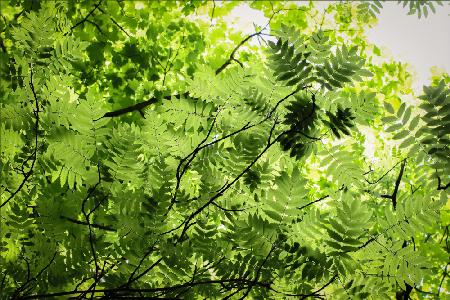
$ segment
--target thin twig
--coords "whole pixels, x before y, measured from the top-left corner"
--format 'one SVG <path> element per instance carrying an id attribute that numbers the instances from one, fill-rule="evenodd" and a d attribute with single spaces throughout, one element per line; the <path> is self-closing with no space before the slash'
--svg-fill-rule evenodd
<path id="1" fill-rule="evenodd" d="M 93 223 L 90 223 L 90 225 L 94 228 L 101 229 L 107 231 L 116 232 L 117 230 L 111 227 L 110 226 Z M 81 221 L 71 218 L 63 216 L 60 216 L 61 219 L 64 219 L 75 224 L 84 225 L 89 225 L 89 223 L 87 222 Z"/>
<path id="2" fill-rule="evenodd" d="M 129 37 L 130 37 L 130 35 L 116 20 L 110 16 L 110 20 L 123 32 Z M 104 11 L 101 7 L 98 7 L 98 8 L 102 13 L 106 14 L 110 15 Z"/>
<path id="3" fill-rule="evenodd" d="M 212 10 L 210 24 L 210 28 L 212 25 L 212 24 L 214 16 L 215 9 L 216 7 L 215 0 L 211 1 L 213 2 L 213 6 Z"/>
<path id="4" fill-rule="evenodd" d="M 391 199 L 394 210 L 396 209 L 397 201 L 397 195 L 400 183 L 403 175 L 406 162 L 406 159 L 404 159 L 403 161 L 402 159 L 401 167 L 397 178 L 395 184 L 394 190 L 392 194 L 390 195 L 381 195 L 381 197 Z"/>
<path id="5" fill-rule="evenodd" d="M 35 281 L 42 275 L 44 271 L 48 269 L 55 259 L 58 252 L 56 250 L 53 256 L 47 265 L 42 268 L 35 276 L 31 278 L 30 276 L 30 272 L 29 267 L 28 265 L 28 270 L 27 279 L 24 283 L 15 290 L 13 294 L 13 299 L 15 299 L 19 296 L 21 292 L 28 288 L 30 288 L 28 285 Z M 24 297 L 19 297 L 22 298 Z"/>
<path id="6" fill-rule="evenodd" d="M 88 19 L 85 21 L 96 27 L 99 32 L 104 35 L 104 33 L 98 24 Z"/>
<path id="7" fill-rule="evenodd" d="M 215 72 L 216 75 L 220 74 L 235 58 L 234 57 L 239 48 L 252 38 L 261 34 L 261 31 L 259 31 L 249 35 L 245 38 L 234 48 L 229 57 Z"/>
<path id="8" fill-rule="evenodd" d="M 79 26 L 85 22 L 86 22 L 90 15 L 91 16 L 94 12 L 95 10 L 100 9 L 99 7 L 101 4 L 103 0 L 100 0 L 88 14 L 81 20 L 75 24 L 75 25 L 71 27 L 69 31 L 64 34 L 64 36 L 65 36 L 72 32 L 75 28 Z"/>
<path id="9" fill-rule="evenodd" d="M 33 95 L 35 102 L 34 114 L 35 118 L 35 127 L 34 125 L 35 133 L 35 141 L 34 150 L 32 154 L 26 161 L 32 156 L 32 162 L 29 171 L 23 174 L 24 178 L 23 178 L 21 183 L 17 189 L 0 205 L 0 209 L 7 204 L 11 200 L 20 192 L 31 175 L 32 175 L 34 166 L 37 159 L 38 142 L 39 122 L 40 121 L 39 116 L 39 103 L 34 84 L 33 79 L 33 66 L 30 62 L 30 78 L 29 85 Z"/>
<path id="10" fill-rule="evenodd" d="M 301 210 L 315 203 L 319 202 L 328 198 L 329 198 L 329 195 L 325 195 L 327 196 L 324 196 L 320 198 L 310 202 L 309 203 L 298 208 L 300 210 Z"/>
<path id="11" fill-rule="evenodd" d="M 398 161 L 397 163 L 386 172 L 380 177 L 376 180 L 374 181 L 370 181 L 366 179 L 365 179 L 367 183 L 371 184 L 375 184 L 382 180 L 385 176 L 393 170 L 396 166 L 402 162 L 403 161 Z M 369 171 L 363 174 L 364 175 L 368 174 L 369 173 L 374 171 L 372 170 Z"/>
<path id="12" fill-rule="evenodd" d="M 443 186 L 441 182 L 441 178 L 438 176 L 437 175 L 438 182 L 438 186 L 437 190 L 445 190 L 450 187 L 450 182 Z"/>

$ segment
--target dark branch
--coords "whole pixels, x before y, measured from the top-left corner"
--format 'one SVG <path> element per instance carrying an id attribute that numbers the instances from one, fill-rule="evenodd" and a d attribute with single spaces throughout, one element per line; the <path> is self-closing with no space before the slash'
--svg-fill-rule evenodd
<path id="1" fill-rule="evenodd" d="M 392 194 L 393 195 L 381 195 L 381 197 L 389 199 L 391 199 L 394 210 L 396 209 L 397 201 L 397 195 L 400 183 L 403 175 L 406 162 L 406 159 L 405 159 L 403 160 L 402 161 L 400 171 L 396 180 L 394 190 Z"/>
<path id="2" fill-rule="evenodd" d="M 142 111 L 145 108 L 150 105 L 158 102 L 159 101 L 157 98 L 153 97 L 145 101 L 126 107 L 113 111 L 105 113 L 103 116 L 93 121 L 97 121 L 100 119 L 104 118 L 117 117 L 126 114 L 130 112 L 137 111 L 143 114 Z M 174 95 L 164 96 L 163 99 L 166 100 L 171 100 L 172 97 L 180 98 L 181 97 L 188 97 L 190 93 L 184 93 L 180 95 Z"/>
<path id="3" fill-rule="evenodd" d="M 398 162 L 391 168 L 386 172 L 379 178 L 376 180 L 372 182 L 366 179 L 365 179 L 367 183 L 371 184 L 375 184 L 382 180 L 385 176 L 393 170 L 398 164 L 402 162 L 403 161 L 400 161 Z M 364 175 L 368 174 L 369 173 L 374 171 L 372 170 L 369 171 L 363 174 Z"/>
<path id="4" fill-rule="evenodd" d="M 271 288 L 268 283 L 260 282 L 254 282 L 254 281 L 242 278 L 233 278 L 231 279 L 225 279 L 209 280 L 193 282 L 190 281 L 186 283 L 177 285 L 157 288 L 145 288 L 141 289 L 135 288 L 127 288 L 105 289 L 95 289 L 80 291 L 73 291 L 54 293 L 35 295 L 25 296 L 20 299 L 37 299 L 57 297 L 64 296 L 81 294 L 106 293 L 111 294 L 115 297 L 120 297 L 120 294 L 116 293 L 137 293 L 141 292 L 146 293 L 152 293 L 163 292 L 167 293 L 179 290 L 188 287 L 192 287 L 202 285 L 206 285 L 221 284 L 230 283 L 251 284 L 267 288 Z"/>
<path id="5" fill-rule="evenodd" d="M 375 241 L 381 236 L 399 224 L 399 222 L 393 224 L 381 232 L 375 235 L 370 237 L 366 242 L 358 247 L 356 251 L 357 251 L 364 248 L 368 245 Z M 344 251 L 344 253 L 354 252 L 356 250 L 347 250 L 349 251 Z"/>
<path id="6" fill-rule="evenodd" d="M 22 189 L 31 175 L 32 175 L 34 166 L 37 159 L 38 142 L 39 122 L 39 103 L 34 84 L 33 79 L 33 66 L 34 65 L 30 64 L 30 78 L 29 85 L 33 95 L 35 102 L 34 114 L 35 118 L 35 124 L 34 128 L 35 132 L 35 141 L 34 150 L 31 156 L 27 157 L 26 163 L 32 157 L 32 161 L 29 171 L 23 174 L 24 178 L 23 178 L 21 183 L 17 189 L 0 205 L 0 209 L 4 206 L 18 194 Z M 22 167 L 23 170 L 23 164 Z"/>
<path id="7" fill-rule="evenodd" d="M 175 228 L 167 232 L 171 232 L 180 228 L 183 227 L 182 233 L 177 240 L 175 244 L 181 241 L 183 236 L 191 225 L 190 222 L 200 213 L 207 207 L 212 204 L 215 200 L 220 197 L 232 186 L 261 158 L 264 153 L 284 135 L 293 131 L 292 127 L 291 129 L 284 131 L 280 134 L 272 141 L 268 140 L 268 142 L 266 146 L 242 172 L 229 183 L 228 182 L 221 188 L 217 192 L 214 196 L 210 198 L 207 202 L 192 213 L 180 224 Z M 264 119 L 255 124 L 254 126 L 258 125 L 270 119 L 277 108 L 281 103 L 299 91 L 307 88 L 308 86 L 298 88 L 281 99 L 277 103 L 275 106 Z M 249 128 L 248 123 L 240 130 L 245 130 Z M 276 123 L 275 121 L 273 126 L 271 131 L 275 128 Z M 313 103 L 314 101 L 314 95 L 313 97 Z M 314 104 L 313 106 L 313 112 L 314 110 Z"/>
<path id="8" fill-rule="evenodd" d="M 137 111 L 143 115 L 142 110 L 148 106 L 159 101 L 155 98 L 151 98 L 151 99 L 120 109 L 110 112 L 105 113 L 103 116 L 93 121 L 96 121 L 102 118 L 115 117 L 123 115 L 130 112 Z M 307 88 L 310 86 L 306 86 L 301 88 L 297 89 L 282 99 L 278 102 L 265 120 L 271 117 L 273 113 L 282 102 L 299 91 Z M 257 34 L 262 34 L 261 31 L 251 35 L 245 39 L 235 49 L 230 56 L 230 60 L 233 60 L 235 53 L 239 47 L 249 39 Z M 166 100 L 170 100 L 172 96 L 173 97 L 188 97 L 189 93 L 185 93 L 180 95 L 166 96 L 162 98 Z M 220 68 L 216 71 L 216 75 L 220 73 L 230 62 L 226 62 L 221 71 Z M 160 66 L 164 69 L 162 65 Z"/>
<path id="9" fill-rule="evenodd" d="M 190 226 L 190 222 L 207 207 L 218 198 L 224 195 L 224 193 L 240 179 L 262 156 L 265 153 L 271 148 L 271 146 L 275 144 L 281 137 L 289 132 L 289 129 L 279 134 L 272 142 L 268 143 L 260 153 L 242 170 L 240 174 L 235 177 L 232 181 L 226 184 L 213 196 L 204 204 L 188 216 L 182 224 L 184 224 L 182 232 L 177 240 L 176 244 L 181 241 L 184 235 Z"/>
<path id="10" fill-rule="evenodd" d="M 239 59 L 233 58 L 232 60 L 239 64 L 241 68 L 245 68 L 244 67 L 243 63 L 238 60 Z"/>
<path id="11" fill-rule="evenodd" d="M 207 147 L 217 143 L 232 136 L 261 124 L 272 118 L 272 116 L 275 111 L 281 103 L 302 89 L 297 89 L 290 93 L 278 101 L 274 107 L 265 118 L 258 122 L 254 124 L 250 125 L 250 121 L 241 128 L 214 141 L 204 144 L 210 135 L 212 130 L 214 126 L 217 115 L 216 115 L 212 124 L 208 131 L 206 136 L 189 155 L 181 159 L 178 165 L 176 173 L 176 185 L 171 204 L 168 210 L 169 212 L 172 207 L 172 205 L 176 202 L 176 198 L 180 183 L 183 176 L 198 153 L 203 149 Z M 272 134 L 277 122 L 275 121 L 270 131 L 268 142 L 270 144 Z M 187 163 L 183 166 L 183 165 L 187 159 Z M 212 204 L 216 205 L 215 203 L 211 202 Z M 306 89 L 307 87 L 301 88 Z"/>
<path id="12" fill-rule="evenodd" d="M 126 284 L 125 284 L 120 287 L 127 287 L 133 282 L 133 278 L 136 273 L 139 269 L 144 261 L 155 249 L 156 242 L 155 242 L 152 247 L 149 248 L 149 249 L 144 255 L 138 264 L 130 275 L 128 280 Z"/>
<path id="13" fill-rule="evenodd" d="M 120 116 L 126 114 L 130 112 L 137 111 L 141 112 L 141 110 L 150 105 L 154 103 L 158 102 L 158 99 L 154 98 L 149 99 L 149 100 L 135 104 L 135 105 L 130 106 L 120 109 L 110 112 L 105 113 L 103 116 L 98 119 L 97 119 L 93 121 L 98 121 L 99 119 Z"/>
<path id="14" fill-rule="evenodd" d="M 150 266 L 140 274 L 134 278 L 130 277 L 127 283 L 121 287 L 124 288 L 130 286 L 131 284 L 132 283 L 136 281 L 145 275 L 161 262 L 163 258 L 160 258 L 156 261 Z"/>
<path id="15" fill-rule="evenodd" d="M 98 180 L 94 187 L 90 190 L 85 198 L 82 202 L 81 208 L 83 216 L 85 217 L 86 222 L 89 229 L 89 242 L 93 258 L 95 265 L 95 272 L 94 281 L 91 285 L 88 290 L 94 289 L 104 274 L 103 269 L 104 271 L 105 263 L 101 271 L 98 264 L 97 255 L 94 245 L 94 237 L 92 229 L 93 226 L 90 221 L 90 215 L 96 210 L 106 197 L 99 202 L 88 214 L 86 211 L 86 206 L 87 202 L 96 190 L 99 185 L 100 185 L 102 181 L 100 167 L 100 159 L 98 154 L 97 141 L 95 143 L 96 151 L 98 159 L 97 162 L 97 168 Z M 81 298 L 85 296 L 85 293 L 79 296 Z M 94 129 L 94 135 L 95 133 L 95 127 Z M 96 136 L 94 140 L 96 141 Z M 90 295 L 93 296 L 93 294 Z"/>
<path id="16" fill-rule="evenodd" d="M 94 228 L 101 229 L 107 231 L 116 232 L 117 230 L 109 226 L 105 225 L 98 224 L 92 223 L 89 224 L 88 222 L 81 221 L 71 218 L 63 216 L 59 216 L 62 218 L 60 219 L 64 219 L 75 224 L 84 225 L 88 226 L 89 225 L 93 227 Z"/>
<path id="17" fill-rule="evenodd" d="M 7 50 L 2 38 L 0 36 L 0 46 L 3 52 L 6 53 L 7 53 Z"/>
<path id="18" fill-rule="evenodd" d="M 279 106 L 283 102 L 296 93 L 301 89 L 298 89 L 290 93 L 278 101 L 271 111 L 268 114 L 265 118 L 258 122 L 250 125 L 250 122 L 247 123 L 241 128 L 216 140 L 206 144 L 202 144 L 205 142 L 200 143 L 198 147 L 192 151 L 189 155 L 182 159 L 179 166 L 177 166 L 180 168 L 182 163 L 187 160 L 190 156 L 209 146 L 213 145 L 230 137 L 247 130 L 259 125 L 263 123 L 272 118 L 273 115 L 276 110 Z M 270 141 L 271 135 L 276 124 L 275 123 L 271 130 L 271 132 L 268 143 L 270 143 Z M 306 89 L 307 87 L 302 88 L 302 89 Z M 177 169 L 177 175 L 178 173 L 178 168 Z"/>
<path id="19" fill-rule="evenodd" d="M 107 195 L 104 197 L 99 201 L 98 202 L 90 211 L 87 215 L 89 216 L 95 212 L 103 202 L 105 200 L 108 198 L 108 195 Z M 100 179 L 100 172 L 98 176 L 99 176 Z"/>
<path id="20" fill-rule="evenodd" d="M 432 295 L 438 296 L 437 295 L 436 293 L 424 291 L 416 287 L 414 287 L 415 290 L 420 293 Z"/>
<path id="21" fill-rule="evenodd" d="M 216 6 L 215 0 L 213 0 L 213 6 L 212 10 L 210 23 L 210 27 L 212 26 L 212 22 L 214 17 L 214 14 Z"/>
<path id="22" fill-rule="evenodd" d="M 315 203 L 319 202 L 328 198 L 329 198 L 329 195 L 325 195 L 327 196 L 324 196 L 320 198 L 310 202 L 309 203 L 298 208 L 300 210 L 301 210 Z"/>
<path id="23" fill-rule="evenodd" d="M 240 209 L 231 209 L 225 208 L 214 202 L 210 203 L 212 204 L 218 208 L 224 211 L 231 212 L 237 212 L 246 210 L 244 208 Z"/>
<path id="24" fill-rule="evenodd" d="M 68 35 L 70 33 L 77 27 L 81 25 L 85 22 L 86 22 L 89 17 L 93 14 L 96 9 L 99 9 L 99 7 L 101 4 L 103 0 L 100 0 L 88 14 L 81 20 L 75 24 L 75 25 L 71 27 L 69 31 L 64 34 L 64 35 Z"/>
<path id="25" fill-rule="evenodd" d="M 336 273 L 324 286 L 323 286 L 317 290 L 309 294 L 287 294 L 285 293 L 286 296 L 295 296 L 302 297 L 299 299 L 305 299 L 309 297 L 313 297 L 318 295 L 318 293 L 319 293 L 332 283 L 335 281 L 338 276 Z"/>
<path id="26" fill-rule="evenodd" d="M 87 22 L 96 27 L 98 31 L 102 34 L 104 34 L 103 30 L 102 30 L 98 24 L 92 21 L 87 19 L 86 22 Z"/>
<path id="27" fill-rule="evenodd" d="M 443 186 L 441 180 L 442 179 L 438 176 L 437 175 L 438 182 L 438 186 L 437 190 L 445 190 L 450 187 L 450 182 Z"/>
<path id="28" fill-rule="evenodd" d="M 130 37 L 130 36 L 126 30 L 113 18 L 110 15 L 110 20 L 123 32 L 129 37 Z M 107 14 L 101 7 L 98 7 L 98 8 L 102 13 Z"/>
<path id="29" fill-rule="evenodd" d="M 239 48 L 252 38 L 261 34 L 261 31 L 259 31 L 252 34 L 251 34 L 245 38 L 234 48 L 229 57 L 216 71 L 216 75 L 217 75 L 223 71 L 231 62 L 235 60 L 235 57 L 234 57 Z"/>
<path id="30" fill-rule="evenodd" d="M 275 244 L 274 246 L 273 244 L 269 252 L 259 267 L 255 275 L 255 279 L 249 285 L 246 292 L 244 294 L 240 299 L 241 300 L 245 299 L 247 297 L 251 290 L 257 282 L 258 282 L 261 270 L 269 258 L 272 253 L 276 248 Z"/>
<path id="31" fill-rule="evenodd" d="M 20 286 L 14 291 L 13 299 L 15 299 L 19 296 L 21 292 L 28 288 L 31 288 L 30 284 L 35 281 L 42 275 L 44 271 L 48 269 L 55 259 L 58 252 L 56 250 L 53 256 L 47 265 L 42 268 L 35 276 L 31 278 L 30 275 L 29 265 L 28 267 L 28 271 L 27 280 Z M 26 259 L 27 264 L 28 266 L 28 262 Z M 23 297 L 19 297 L 22 298 L 23 300 Z"/>
<path id="32" fill-rule="evenodd" d="M 410 299 L 410 295 L 413 289 L 414 288 L 410 285 L 406 283 L 405 286 L 405 290 L 397 291 L 396 294 L 396 299 L 399 300 L 408 300 Z"/>
<path id="33" fill-rule="evenodd" d="M 441 291 L 441 288 L 443 284 L 445 277 L 448 275 L 447 268 L 449 264 L 448 262 L 447 265 L 446 265 L 444 270 L 443 271 L 442 278 L 439 285 L 437 292 L 437 293 L 438 298 Z"/>
<path id="34" fill-rule="evenodd" d="M 247 41 L 256 36 L 265 35 L 263 32 L 270 24 L 274 16 L 282 11 L 287 10 L 285 9 L 281 9 L 274 12 L 273 12 L 266 25 L 260 30 L 252 34 L 251 34 L 245 38 L 234 48 L 229 57 L 216 71 L 216 75 L 217 75 L 223 71 L 232 61 L 235 61 L 239 63 L 241 67 L 243 67 L 242 63 L 239 62 L 235 57 L 236 53 L 240 47 L 244 45 Z"/>
<path id="35" fill-rule="evenodd" d="M 99 267 L 97 258 L 97 254 L 95 250 L 94 243 L 94 238 L 92 229 L 92 225 L 90 222 L 90 216 L 86 211 L 86 204 L 87 202 L 100 184 L 101 183 L 100 170 L 100 166 L 98 162 L 97 166 L 98 172 L 98 181 L 90 191 L 89 191 L 87 195 L 82 202 L 81 208 L 83 215 L 85 218 L 87 225 L 89 229 L 89 242 L 91 250 L 95 265 L 95 274 L 93 286 L 90 287 L 94 289 L 96 284 L 99 279 Z"/>
<path id="36" fill-rule="evenodd" d="M 101 270 L 100 273 L 95 275 L 97 277 L 91 277 L 87 279 L 89 279 L 93 278 L 94 280 L 94 282 L 89 286 L 87 290 L 83 291 L 83 293 L 76 298 L 78 299 L 84 299 L 87 294 L 93 289 L 95 289 L 95 288 L 97 284 L 100 280 L 102 278 L 106 275 L 107 271 L 105 271 L 105 267 L 107 263 L 106 261 L 105 261 Z M 117 264 L 111 264 L 109 268 L 109 270 L 110 270 Z M 91 293 L 91 299 L 93 299 L 93 293 Z M 76 289 L 75 290 L 76 292 L 77 288 L 81 285 L 77 285 Z M 85 282 L 87 280 L 82 280 L 83 283 L 83 281 Z"/>
<path id="37" fill-rule="evenodd" d="M 220 107 L 219 107 L 210 127 L 205 137 L 190 154 L 182 159 L 180 161 L 177 167 L 176 174 L 176 184 L 172 199 L 171 198 L 171 203 L 166 214 L 167 215 L 176 201 L 177 196 L 183 175 L 184 175 L 192 162 L 193 161 L 203 145 L 206 142 L 210 135 L 215 125 L 218 116 L 220 111 Z M 188 160 L 187 162 L 183 167 L 183 165 L 186 160 Z"/>

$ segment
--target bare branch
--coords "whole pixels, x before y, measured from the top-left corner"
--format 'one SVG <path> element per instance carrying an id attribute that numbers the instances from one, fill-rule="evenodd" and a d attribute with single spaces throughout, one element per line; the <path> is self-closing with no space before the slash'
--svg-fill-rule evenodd
<path id="1" fill-rule="evenodd" d="M 402 160 L 400 171 L 396 180 L 394 190 L 392 194 L 393 195 L 381 195 L 381 197 L 391 199 L 394 210 L 396 209 L 397 201 L 397 195 L 400 183 L 403 175 L 406 162 L 406 159 Z"/>
<path id="2" fill-rule="evenodd" d="M 315 203 L 319 202 L 328 198 L 329 198 L 329 195 L 325 195 L 327 196 L 324 196 L 320 198 L 310 202 L 307 204 L 300 207 L 299 206 L 299 210 L 301 210 Z"/>
<path id="3" fill-rule="evenodd" d="M 101 229 L 107 231 L 116 232 L 117 230 L 109 226 L 105 225 L 98 224 L 81 221 L 71 218 L 63 216 L 60 216 L 61 219 L 64 219 L 75 224 L 84 225 L 89 225 L 93 227 L 94 228 Z"/>
<path id="4" fill-rule="evenodd" d="M 375 184 L 382 180 L 385 176 L 393 170 L 396 166 L 402 162 L 403 161 L 398 161 L 395 165 L 382 175 L 381 177 L 374 181 L 370 181 L 366 179 L 365 179 L 367 183 L 371 184 Z M 369 171 L 363 174 L 364 175 L 365 175 L 369 173 L 374 171 L 372 170 Z"/>
<path id="5" fill-rule="evenodd" d="M 234 48 L 229 57 L 216 71 L 215 74 L 217 75 L 221 73 L 233 60 L 234 62 L 235 57 L 234 57 L 239 48 L 252 38 L 261 34 L 261 31 L 259 31 L 249 35 L 245 38 Z"/>
<path id="6" fill-rule="evenodd" d="M 210 27 L 212 26 L 212 22 L 214 17 L 214 14 L 216 6 L 215 0 L 211 1 L 213 2 L 213 6 L 212 10 L 210 23 Z"/>
<path id="7" fill-rule="evenodd" d="M 101 4 L 103 0 L 100 0 L 88 14 L 81 20 L 71 27 L 69 31 L 64 34 L 65 36 L 72 32 L 75 28 L 81 25 L 85 22 L 86 22 L 89 17 L 93 14 L 95 10 L 99 9 L 99 7 Z"/>
<path id="8" fill-rule="evenodd" d="M 115 117 L 123 115 L 130 112 L 137 111 L 141 112 L 144 108 L 154 103 L 158 102 L 158 99 L 154 98 L 150 98 L 150 99 L 127 107 L 110 112 L 105 113 L 103 116 L 98 119 L 94 120 L 97 121 L 103 118 Z"/>
<path id="9" fill-rule="evenodd" d="M 309 297 L 313 297 L 316 296 L 323 290 L 328 286 L 335 281 L 338 276 L 336 273 L 326 284 L 317 290 L 309 294 L 286 294 L 284 295 L 291 296 L 299 296 L 301 300 L 302 299 L 305 299 Z"/>
<path id="10" fill-rule="evenodd" d="M 441 182 L 441 178 L 438 176 L 437 175 L 438 182 L 438 186 L 437 190 L 445 190 L 450 187 L 450 182 L 443 186 Z"/>
<path id="11" fill-rule="evenodd" d="M 33 66 L 30 62 L 30 78 L 29 85 L 33 95 L 35 102 L 35 107 L 33 111 L 35 118 L 35 124 L 34 128 L 35 132 L 35 142 L 34 149 L 32 155 L 28 157 L 26 161 L 32 158 L 32 162 L 30 168 L 27 172 L 23 174 L 24 176 L 21 183 L 17 189 L 0 205 L 0 209 L 4 206 L 18 194 L 22 189 L 31 175 L 32 175 L 34 166 L 37 159 L 38 142 L 39 122 L 40 121 L 39 116 L 39 103 L 34 84 L 33 79 Z M 23 169 L 23 164 L 22 167 Z"/>
<path id="12" fill-rule="evenodd" d="M 18 295 L 26 289 L 32 288 L 32 286 L 28 286 L 33 282 L 36 281 L 43 273 L 44 271 L 48 269 L 55 259 L 58 252 L 56 250 L 53 256 L 47 265 L 42 268 L 34 277 L 30 277 L 30 271 L 29 267 L 28 262 L 26 259 L 28 271 L 27 272 L 27 280 L 20 286 L 14 291 L 13 296 L 12 298 L 15 299 L 20 296 Z M 25 297 L 19 297 L 23 299 Z"/>
<path id="13" fill-rule="evenodd" d="M 123 32 L 129 37 L 130 37 L 130 35 L 116 20 L 110 16 L 110 20 Z M 101 7 L 98 7 L 98 8 L 102 13 L 107 14 Z"/>

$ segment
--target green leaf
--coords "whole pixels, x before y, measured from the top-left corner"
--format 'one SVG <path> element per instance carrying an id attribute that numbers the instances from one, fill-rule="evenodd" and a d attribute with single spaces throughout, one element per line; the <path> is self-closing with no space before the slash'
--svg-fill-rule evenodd
<path id="1" fill-rule="evenodd" d="M 384 106 L 389 113 L 393 114 L 394 112 L 394 110 L 391 104 L 387 102 L 383 102 Z"/>

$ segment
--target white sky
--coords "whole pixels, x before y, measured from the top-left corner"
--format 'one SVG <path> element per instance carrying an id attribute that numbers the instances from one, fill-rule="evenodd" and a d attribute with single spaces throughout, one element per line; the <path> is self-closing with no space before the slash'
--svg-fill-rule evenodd
<path id="1" fill-rule="evenodd" d="M 408 9 L 404 8 L 395 1 L 387 1 L 383 3 L 383 8 L 378 16 L 378 24 L 366 32 L 369 42 L 373 43 L 382 48 L 386 54 L 397 60 L 411 64 L 417 73 L 417 77 L 414 82 L 414 90 L 420 93 L 423 84 L 428 84 L 431 73 L 430 68 L 434 66 L 442 68 L 450 74 L 450 6 L 444 2 L 444 6 L 436 6 L 436 14 L 430 13 L 427 18 L 422 17 L 420 20 L 416 15 L 407 15 Z M 242 4 L 234 8 L 227 20 L 234 25 L 235 28 L 239 28 L 244 34 L 249 34 L 254 32 L 253 22 L 263 27 L 268 21 L 261 12 L 250 8 L 248 4 L 244 2 Z M 320 7 L 328 5 L 328 1 L 322 1 L 315 3 Z"/>
<path id="2" fill-rule="evenodd" d="M 235 28 L 241 31 L 245 34 L 250 34 L 256 31 L 254 29 L 253 23 L 260 26 L 264 26 L 267 24 L 268 18 L 265 17 L 263 12 L 251 8 L 247 3 L 243 2 L 243 3 L 237 6 L 231 11 L 229 15 L 224 18 L 229 23 Z"/>
<path id="3" fill-rule="evenodd" d="M 430 67 L 437 66 L 444 69 L 450 75 L 450 6 L 445 2 L 443 7 L 436 4 L 436 14 L 429 14 L 427 18 L 418 19 L 417 15 L 407 15 L 408 9 L 398 5 L 396 1 L 383 3 L 383 8 L 378 17 L 378 24 L 367 32 L 368 40 L 378 46 L 384 46 L 383 50 L 392 55 L 394 59 L 404 62 L 408 62 L 416 69 L 418 77 L 414 85 L 416 90 L 421 90 L 422 84 L 429 84 L 430 71 Z"/>

